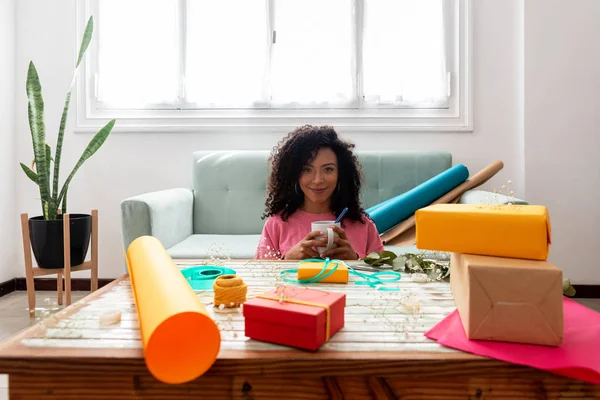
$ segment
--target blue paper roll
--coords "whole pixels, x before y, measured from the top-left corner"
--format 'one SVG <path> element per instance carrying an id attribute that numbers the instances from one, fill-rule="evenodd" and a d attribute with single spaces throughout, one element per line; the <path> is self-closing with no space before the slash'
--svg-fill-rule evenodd
<path id="1" fill-rule="evenodd" d="M 380 234 L 388 230 L 412 215 L 419 209 L 427 206 L 467 180 L 469 176 L 469 172 L 466 166 L 458 164 L 433 177 L 425 182 L 406 192 L 376 205 L 366 210 L 366 212 L 374 222 Z"/>

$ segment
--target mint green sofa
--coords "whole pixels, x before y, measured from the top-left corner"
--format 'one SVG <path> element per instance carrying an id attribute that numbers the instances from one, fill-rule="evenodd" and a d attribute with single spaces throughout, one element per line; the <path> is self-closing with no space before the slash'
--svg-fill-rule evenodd
<path id="1" fill-rule="evenodd" d="M 193 181 L 189 188 L 176 188 L 143 194 L 123 200 L 121 204 L 122 235 L 125 248 L 138 236 L 151 235 L 159 239 L 173 259 L 201 259 L 213 257 L 239 259 L 253 259 L 264 223 L 263 215 L 269 167 L 268 163 L 269 151 L 198 151 L 193 153 Z M 362 202 L 365 209 L 409 190 L 452 166 L 452 155 L 446 152 L 372 151 L 358 151 L 357 155 L 361 161 L 365 180 L 362 192 Z M 484 203 L 489 200 L 490 193 L 478 189 L 463 194 L 460 203 Z M 415 251 L 415 247 L 400 248 L 388 245 L 388 249 L 397 253 Z"/>

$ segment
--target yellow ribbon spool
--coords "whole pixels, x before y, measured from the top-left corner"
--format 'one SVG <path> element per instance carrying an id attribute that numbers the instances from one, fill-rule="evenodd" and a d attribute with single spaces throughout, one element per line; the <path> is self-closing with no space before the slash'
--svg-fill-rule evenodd
<path id="1" fill-rule="evenodd" d="M 228 308 L 237 308 L 246 301 L 247 287 L 242 278 L 236 275 L 230 274 L 222 275 L 216 278 L 213 284 L 214 296 L 214 306 L 217 307 L 223 305 Z"/>

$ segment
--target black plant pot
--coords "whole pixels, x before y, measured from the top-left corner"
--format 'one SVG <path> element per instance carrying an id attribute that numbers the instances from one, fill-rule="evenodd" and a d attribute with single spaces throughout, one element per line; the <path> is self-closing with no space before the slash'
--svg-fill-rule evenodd
<path id="1" fill-rule="evenodd" d="M 48 269 L 64 267 L 64 245 L 63 222 L 62 215 L 56 220 L 44 220 L 42 216 L 29 218 L 29 227 L 31 244 L 35 258 L 39 267 Z M 83 263 L 87 254 L 90 242 L 92 217 L 88 214 L 70 214 L 70 248 L 71 266 L 76 266 Z"/>

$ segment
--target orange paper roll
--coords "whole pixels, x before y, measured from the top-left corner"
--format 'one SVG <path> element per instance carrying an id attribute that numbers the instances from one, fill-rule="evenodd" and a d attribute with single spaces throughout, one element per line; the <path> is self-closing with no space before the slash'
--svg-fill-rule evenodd
<path id="1" fill-rule="evenodd" d="M 187 382 L 200 376 L 212 366 L 219 352 L 221 341 L 219 329 L 158 239 L 150 236 L 142 236 L 133 241 L 129 247 L 126 259 L 137 308 L 146 364 L 152 375 L 162 382 L 174 384 Z"/>

